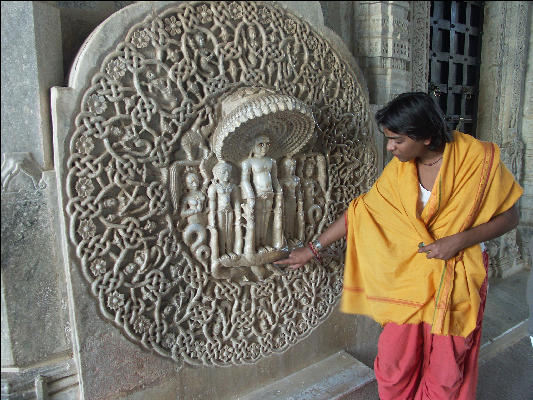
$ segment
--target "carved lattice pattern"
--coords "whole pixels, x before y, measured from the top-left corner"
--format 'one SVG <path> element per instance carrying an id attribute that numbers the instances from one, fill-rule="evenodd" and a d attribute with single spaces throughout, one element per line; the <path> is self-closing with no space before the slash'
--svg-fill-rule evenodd
<path id="1" fill-rule="evenodd" d="M 108 54 L 86 88 L 68 145 L 67 210 L 70 239 L 81 269 L 104 317 L 118 326 L 128 338 L 180 364 L 226 365 L 256 362 L 261 357 L 284 350 L 306 336 L 330 314 L 340 295 L 342 286 L 342 243 L 332 248 L 323 265 L 306 265 L 302 270 L 271 273 L 259 278 L 245 274 L 239 279 L 217 279 L 211 275 L 207 261 L 210 247 L 204 245 L 192 248 L 184 243 L 182 221 L 176 211 L 180 187 L 170 183 L 185 173 L 171 167 L 180 161 L 185 168 L 195 168 L 201 179 L 197 201 L 205 199 L 216 159 L 213 153 L 211 137 L 218 118 L 217 107 L 221 98 L 241 87 L 258 87 L 293 96 L 311 107 L 316 120 L 315 141 L 303 150 L 308 154 L 323 154 L 327 167 L 327 200 L 324 223 L 330 223 L 342 213 L 350 200 L 368 189 L 376 177 L 375 150 L 369 131 L 368 102 L 352 69 L 307 23 L 275 5 L 250 2 L 191 2 L 167 9 L 159 15 L 152 14 L 131 28 L 112 52 Z"/>

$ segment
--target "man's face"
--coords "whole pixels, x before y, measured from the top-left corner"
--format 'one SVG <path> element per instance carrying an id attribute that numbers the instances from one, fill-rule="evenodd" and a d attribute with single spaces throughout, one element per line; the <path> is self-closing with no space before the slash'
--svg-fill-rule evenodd
<path id="1" fill-rule="evenodd" d="M 430 139 L 420 140 L 414 140 L 406 135 L 393 132 L 386 128 L 384 128 L 384 134 L 387 141 L 386 149 L 403 162 L 409 161 L 421 156 L 426 151 L 426 147 L 431 141 Z"/>

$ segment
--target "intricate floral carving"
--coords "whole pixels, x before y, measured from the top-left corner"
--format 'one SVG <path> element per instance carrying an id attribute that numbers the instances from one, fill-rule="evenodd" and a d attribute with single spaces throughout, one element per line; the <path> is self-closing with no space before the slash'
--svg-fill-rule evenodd
<path id="1" fill-rule="evenodd" d="M 263 261 L 271 246 L 281 246 L 316 237 L 328 223 L 333 222 L 344 210 L 350 200 L 367 190 L 376 177 L 375 150 L 370 133 L 368 105 L 357 76 L 330 45 L 304 21 L 275 5 L 250 2 L 192 2 L 167 9 L 159 15 L 152 14 L 132 28 L 105 59 L 87 87 L 70 138 L 66 184 L 69 234 L 82 270 L 104 317 L 122 327 L 125 335 L 181 365 L 221 365 L 251 363 L 274 352 L 282 352 L 308 334 L 329 315 L 340 295 L 342 284 L 342 242 L 325 252 L 323 265 L 312 263 L 298 271 L 284 270 L 267 263 L 268 268 L 235 260 L 245 252 L 246 237 L 260 218 L 272 228 L 257 232 L 248 257 Z M 271 93 L 234 114 L 222 115 L 221 103 L 240 90 Z M 264 171 L 250 180 L 253 196 L 243 197 L 243 167 Z M 250 135 L 233 142 L 227 135 L 250 126 Z M 261 119 L 271 112 L 303 118 Z M 258 131 L 263 120 L 279 134 Z M 283 209 L 298 214 L 293 218 L 284 218 Z M 269 143 L 273 144 L 266 154 L 258 148 Z M 272 229 L 293 222 L 296 228 Z M 278 178 L 276 166 L 284 160 L 283 169 Z M 245 125 L 253 118 L 257 125 Z M 252 152 L 252 140 L 259 147 Z"/>
<path id="2" fill-rule="evenodd" d="M 486 16 L 492 21 L 484 29 L 483 41 L 492 44 L 483 48 L 483 55 L 481 73 L 481 81 L 486 81 L 486 85 L 481 84 L 479 114 L 477 133 L 481 139 L 494 142 L 502 148 L 502 159 L 518 181 L 522 178 L 522 169 L 524 153 L 524 145 L 519 137 L 519 129 L 517 122 L 517 116 L 521 115 L 523 91 L 527 56 L 527 43 L 528 3 L 520 0 L 519 2 L 487 2 L 484 7 Z M 487 245 L 491 259 L 490 266 L 492 275 L 505 276 L 521 268 L 525 261 L 517 244 L 517 231 L 514 230 L 498 238 L 489 241 Z M 489 64 L 487 70 L 482 67 Z"/>
<path id="3" fill-rule="evenodd" d="M 429 24 L 430 18 L 430 3 L 423 1 L 410 1 L 411 13 L 411 20 L 409 25 L 411 28 L 410 41 L 412 48 L 410 61 L 412 77 L 412 90 L 427 92 L 429 68 L 428 66 L 430 30 Z"/>

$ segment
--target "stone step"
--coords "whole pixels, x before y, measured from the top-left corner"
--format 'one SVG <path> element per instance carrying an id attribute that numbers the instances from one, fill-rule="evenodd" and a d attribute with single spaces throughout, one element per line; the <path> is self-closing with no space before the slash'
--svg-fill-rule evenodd
<path id="1" fill-rule="evenodd" d="M 488 341 L 481 346 L 479 356 L 479 364 L 481 365 L 497 355 L 502 351 L 512 346 L 516 343 L 527 337 L 527 320 L 525 320 L 509 329 L 497 337 Z"/>
<path id="2" fill-rule="evenodd" d="M 486 359 L 480 364 L 478 381 L 477 400 L 529 400 L 533 399 L 533 381 L 532 377 L 533 365 L 533 349 L 529 336 L 523 336 L 520 340 L 511 342 L 512 344 L 499 348 L 497 353 Z"/>
<path id="3" fill-rule="evenodd" d="M 346 352 L 341 351 L 325 359 L 273 383 L 238 398 L 240 400 L 290 400 L 371 400 L 378 399 L 374 371 Z"/>

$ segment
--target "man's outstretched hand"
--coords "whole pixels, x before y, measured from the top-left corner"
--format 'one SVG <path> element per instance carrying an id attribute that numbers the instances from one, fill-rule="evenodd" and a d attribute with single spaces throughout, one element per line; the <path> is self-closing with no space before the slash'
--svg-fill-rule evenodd
<path id="1" fill-rule="evenodd" d="M 287 258 L 274 262 L 275 265 L 288 265 L 289 268 L 294 269 L 298 269 L 309 261 L 315 256 L 309 247 L 300 247 L 290 252 L 288 259 Z"/>

